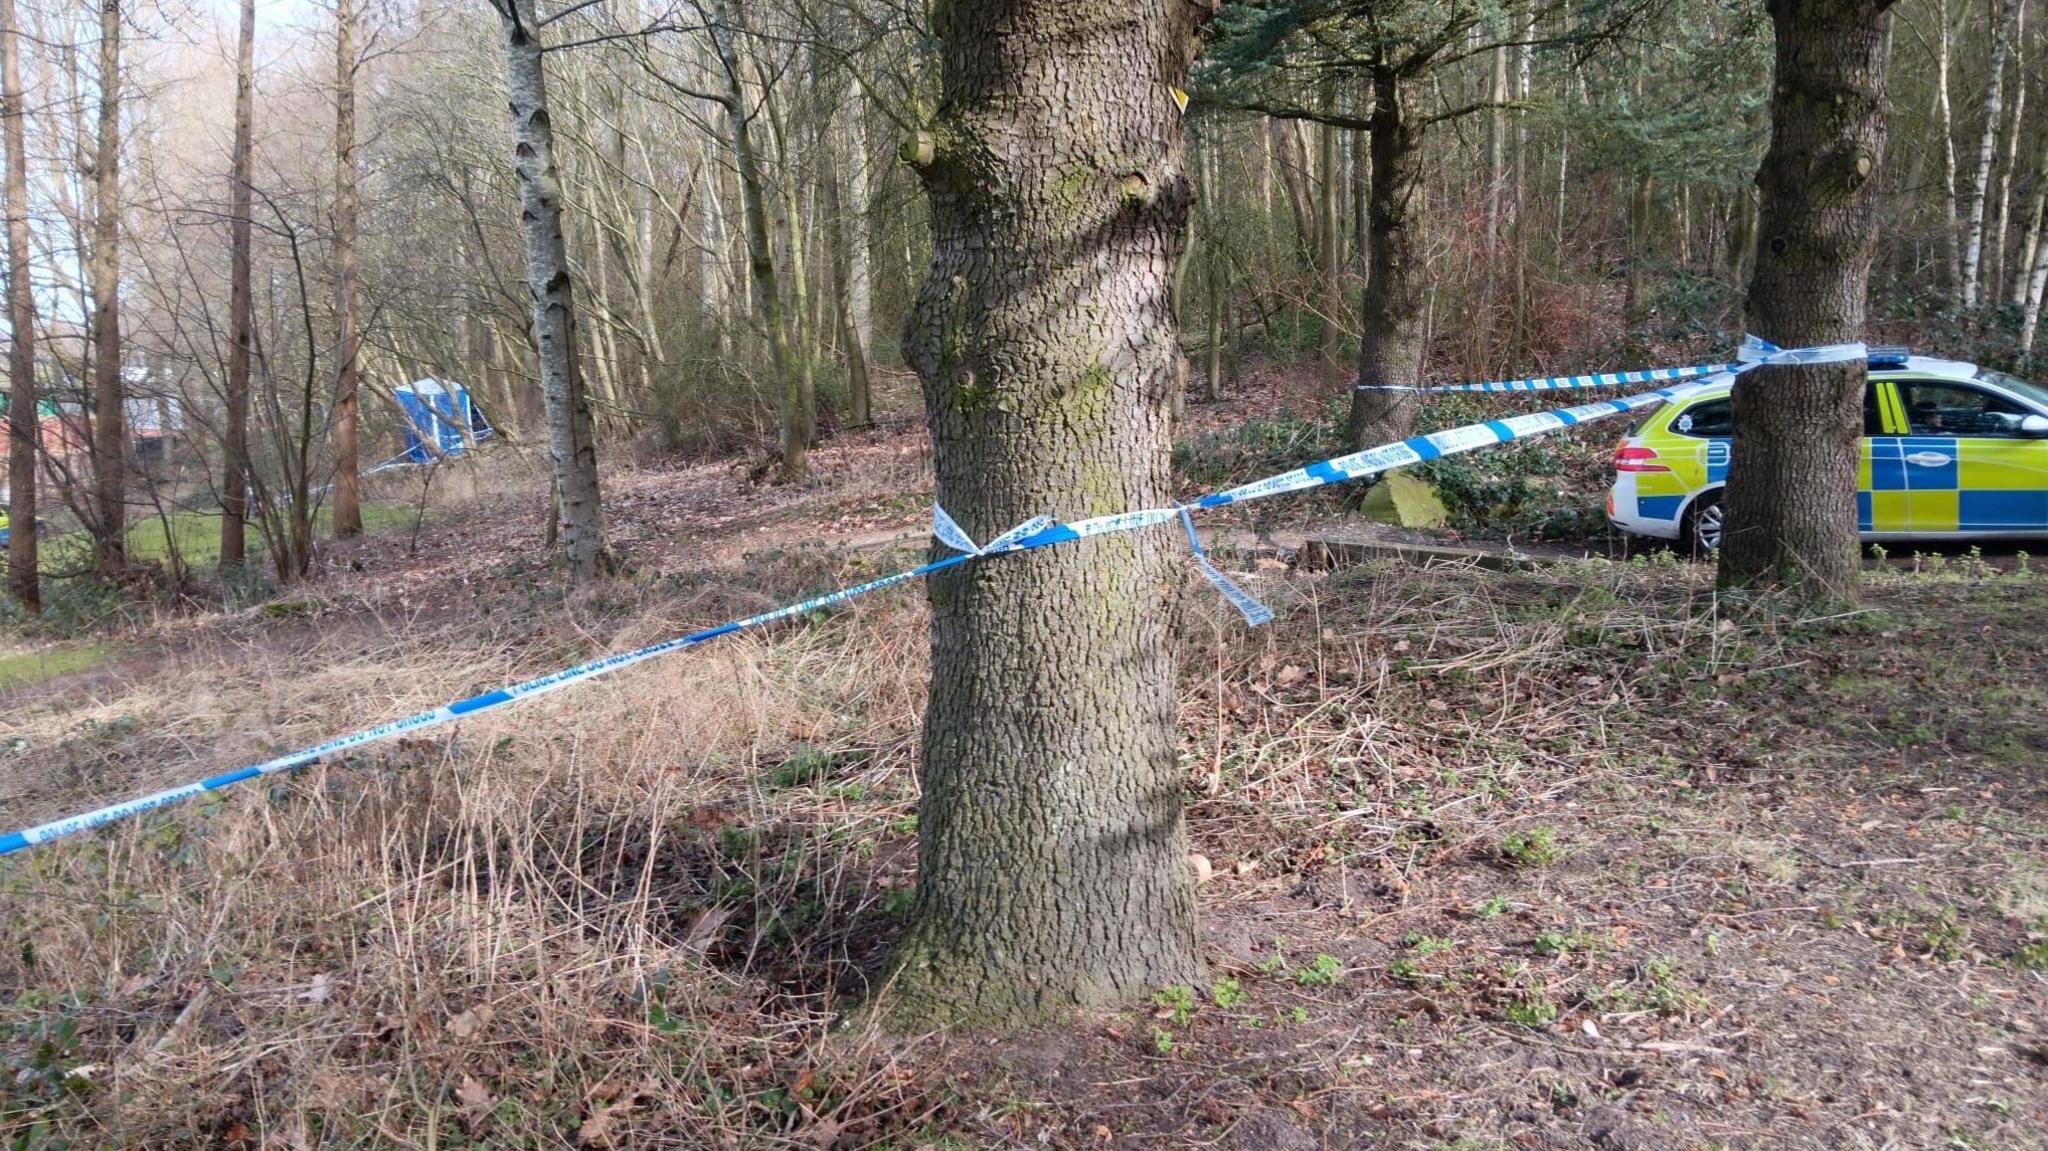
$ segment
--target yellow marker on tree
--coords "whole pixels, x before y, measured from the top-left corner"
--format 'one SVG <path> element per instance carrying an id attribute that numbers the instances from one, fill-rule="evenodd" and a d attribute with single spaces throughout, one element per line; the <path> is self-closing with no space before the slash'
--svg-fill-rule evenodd
<path id="1" fill-rule="evenodd" d="M 1174 86 L 1169 86 L 1169 90 L 1177 107 L 1182 114 L 1186 112 L 1189 102 L 1189 94 L 1184 90 Z"/>

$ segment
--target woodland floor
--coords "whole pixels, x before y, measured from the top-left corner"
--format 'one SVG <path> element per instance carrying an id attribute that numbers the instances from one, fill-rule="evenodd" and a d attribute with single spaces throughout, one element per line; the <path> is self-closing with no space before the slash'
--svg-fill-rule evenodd
<path id="1" fill-rule="evenodd" d="M 1200 890 L 1209 977 L 1135 1009 L 1066 1019 L 1024 1035 L 880 1035 L 854 1010 L 884 966 L 914 884 L 916 736 L 923 696 L 924 608 L 918 588 L 872 597 L 807 625 L 727 639 L 503 712 L 0 861 L 0 1142 L 9 1147 L 1342 1148 L 2048 1148 L 2048 582 L 2014 556 L 1999 569 L 1966 555 L 1868 575 L 1863 611 L 1809 622 L 1715 599 L 1709 571 L 1667 556 L 1558 562 L 1527 573 L 1381 562 L 1330 573 L 1299 572 L 1261 546 L 1339 518 L 1333 502 L 1304 519 L 1243 524 L 1236 568 L 1281 618 L 1249 632 L 1192 580 L 1180 640 L 1190 836 L 1211 874 Z M 0 826 L 10 828 L 168 784 L 912 562 L 928 516 L 929 456 L 914 429 L 901 425 L 831 441 L 808 488 L 755 487 L 741 464 L 620 470 L 606 493 L 615 539 L 636 570 L 604 593 L 566 601 L 535 564 L 546 497 L 533 462 L 511 453 L 438 482 L 415 546 L 408 524 L 331 551 L 323 581 L 236 614 L 170 614 L 75 641 L 8 640 L 0 732 Z M 1242 404 L 1194 413 L 1217 428 L 1246 419 Z"/>

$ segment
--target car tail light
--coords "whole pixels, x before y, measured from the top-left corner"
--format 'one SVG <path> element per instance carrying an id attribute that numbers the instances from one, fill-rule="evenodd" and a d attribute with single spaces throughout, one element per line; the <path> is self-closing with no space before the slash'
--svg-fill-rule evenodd
<path id="1" fill-rule="evenodd" d="M 1624 445 L 1617 448 L 1613 458 L 1613 466 L 1617 472 L 1670 472 L 1669 466 L 1654 462 L 1659 458 L 1657 452 L 1650 448 Z"/>

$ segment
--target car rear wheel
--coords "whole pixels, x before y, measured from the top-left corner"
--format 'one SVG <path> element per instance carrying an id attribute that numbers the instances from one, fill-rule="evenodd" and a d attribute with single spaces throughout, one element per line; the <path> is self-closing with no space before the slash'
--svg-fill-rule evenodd
<path id="1" fill-rule="evenodd" d="M 1717 551 L 1721 543 L 1725 520 L 1724 506 L 1721 493 L 1717 491 L 1699 498 L 1686 513 L 1682 537 L 1692 555 L 1699 557 L 1711 556 Z"/>

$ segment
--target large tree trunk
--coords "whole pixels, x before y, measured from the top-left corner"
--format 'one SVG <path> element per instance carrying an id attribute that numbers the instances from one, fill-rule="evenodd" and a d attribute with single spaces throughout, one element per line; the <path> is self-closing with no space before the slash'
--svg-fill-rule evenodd
<path id="1" fill-rule="evenodd" d="M 1975 176 L 1970 187 L 1966 212 L 1967 228 L 1962 257 L 1962 296 L 1965 307 L 1974 308 L 1979 304 L 1984 241 L 1986 200 L 1991 178 L 1998 131 L 2002 123 L 2005 61 L 2020 6 L 2020 0 L 2002 0 L 1994 27 L 1984 115 L 1985 120 L 1980 139 Z"/>
<path id="2" fill-rule="evenodd" d="M 101 0 L 100 21 L 98 126 L 94 163 L 95 203 L 90 265 L 93 297 L 92 329 L 94 372 L 95 563 L 100 572 L 117 571 L 125 562 L 127 432 L 119 308 L 120 288 L 120 167 L 121 15 L 120 0 Z"/>
<path id="3" fill-rule="evenodd" d="M 1785 348 L 1860 341 L 1875 234 L 1873 207 L 1885 141 L 1885 82 L 1889 0 L 1769 0 L 1777 37 L 1771 145 L 1759 171 L 1761 241 L 1749 294 L 1750 329 Z M 1724 586 L 1779 586 L 1805 601 L 1854 600 L 1857 588 L 1857 443 L 1861 434 L 1866 368 L 1861 362 L 1759 368 L 1740 377 L 1734 389 L 1734 441 L 1718 575 Z"/>
<path id="4" fill-rule="evenodd" d="M 930 201 L 934 252 L 905 341 L 922 381 L 933 435 L 938 500 L 983 540 L 1036 512 L 1074 519 L 1170 502 L 1170 408 L 1180 369 L 1171 287 L 1192 199 L 1172 85 L 1182 85 L 1203 9 L 1191 3 L 1104 5 L 1084 0 L 987 0 L 940 7 L 944 94 L 939 121 L 905 148 L 917 160 Z M 920 879 L 914 920 L 899 953 L 897 1018 L 910 1023 L 1018 1021 L 1066 1007 L 1124 1001 L 1199 975 L 1194 890 L 1186 856 L 1169 622 L 1178 566 L 1174 534 L 1156 530 L 1097 538 L 933 576 L 931 687 L 920 774 Z"/>
<path id="5" fill-rule="evenodd" d="M 574 582 L 585 583 L 611 568 L 612 556 L 605 538 L 591 411 L 581 372 L 560 189 L 534 0 L 497 0 L 504 31 L 516 171 L 522 202 L 521 222 L 526 245 L 534 343 L 545 409 L 564 553 Z"/>
<path id="6" fill-rule="evenodd" d="M 253 333 L 253 299 L 251 275 L 252 221 L 253 86 L 254 0 L 243 0 L 241 7 L 230 184 L 230 325 L 223 437 L 223 474 L 220 493 L 221 512 L 220 566 L 225 570 L 244 564 L 249 474 L 248 424 Z"/>
<path id="7" fill-rule="evenodd" d="M 25 112 L 19 67 L 19 32 L 15 0 L 0 0 L 0 132 L 4 132 L 6 172 L 0 211 L 4 211 L 7 249 L 7 314 L 10 327 L 8 436 L 10 540 L 8 546 L 11 591 L 18 603 L 30 613 L 41 613 L 36 521 L 39 435 L 39 400 L 35 370 L 35 302 L 30 277 L 31 246 L 28 221 L 24 124 Z"/>
<path id="8" fill-rule="evenodd" d="M 1383 66 L 1372 71 L 1374 104 L 1371 116 L 1370 265 L 1361 313 L 1360 383 L 1414 387 L 1420 384 L 1425 344 L 1421 258 L 1423 130 L 1408 105 L 1411 95 L 1402 77 Z M 1414 392 L 1355 389 L 1348 418 L 1348 438 L 1358 447 L 1404 438 L 1414 433 L 1415 399 Z"/>
<path id="9" fill-rule="evenodd" d="M 352 0 L 337 0 L 336 15 L 337 39 L 336 78 L 337 107 L 335 200 L 333 209 L 336 274 L 335 299 L 337 326 L 335 399 L 332 420 L 332 443 L 335 456 L 332 527 L 335 538 L 348 538 L 362 532 L 357 451 L 358 398 L 357 387 L 357 189 L 355 111 L 355 16 Z"/>

